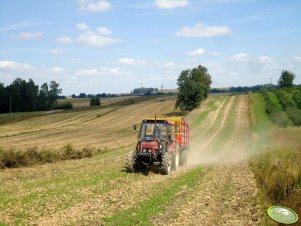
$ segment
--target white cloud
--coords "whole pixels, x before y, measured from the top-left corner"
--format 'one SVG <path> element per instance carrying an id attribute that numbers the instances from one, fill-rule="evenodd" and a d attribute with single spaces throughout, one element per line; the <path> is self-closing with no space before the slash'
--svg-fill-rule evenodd
<path id="1" fill-rule="evenodd" d="M 134 65 L 136 62 L 136 60 L 131 58 L 120 58 L 118 61 L 118 63 L 126 65 Z"/>
<path id="2" fill-rule="evenodd" d="M 213 56 L 220 56 L 222 54 L 219 52 L 215 52 L 217 51 L 209 53 Z"/>
<path id="3" fill-rule="evenodd" d="M 113 68 L 102 68 L 98 69 L 96 68 L 80 69 L 76 71 L 75 70 L 75 75 L 80 76 L 124 76 L 129 75 L 132 73 L 123 68 L 115 67 Z"/>
<path id="4" fill-rule="evenodd" d="M 112 33 L 113 32 L 109 29 L 105 27 L 98 27 L 97 29 L 96 27 L 96 32 L 100 35 L 111 35 Z"/>
<path id="5" fill-rule="evenodd" d="M 56 38 L 56 42 L 63 44 L 66 44 L 74 42 L 73 41 L 70 37 L 66 36 L 64 36 Z"/>
<path id="6" fill-rule="evenodd" d="M 37 38 L 41 37 L 43 34 L 40 32 L 22 32 L 17 35 L 13 37 L 16 39 L 18 39 L 23 40 Z"/>
<path id="7" fill-rule="evenodd" d="M 94 68 L 89 68 L 91 69 L 80 69 L 75 72 L 75 74 L 79 76 L 84 75 L 98 75 L 99 71 L 98 70 Z"/>
<path id="8" fill-rule="evenodd" d="M 176 34 L 177 36 L 188 37 L 207 37 L 224 35 L 228 34 L 232 31 L 231 30 L 228 26 L 206 26 L 205 24 L 201 23 L 197 23 L 197 24 L 191 27 L 186 26 L 180 29 Z"/>
<path id="9" fill-rule="evenodd" d="M 136 65 L 146 64 L 146 61 L 144 60 L 138 60 L 131 58 L 120 58 L 117 62 L 124 65 L 127 65 L 131 66 Z"/>
<path id="10" fill-rule="evenodd" d="M 234 54 L 231 58 L 233 61 L 244 62 L 249 62 L 250 60 L 250 56 L 248 54 L 244 53 L 236 53 L 238 54 Z"/>
<path id="11" fill-rule="evenodd" d="M 190 4 L 189 3 L 187 0 L 155 0 L 154 4 L 157 8 L 164 9 L 173 9 L 181 7 L 186 7 Z"/>
<path id="12" fill-rule="evenodd" d="M 109 10 L 113 7 L 112 6 L 108 1 L 96 1 L 98 2 L 93 1 L 81 0 L 79 2 L 79 6 L 80 10 L 85 11 L 91 12 L 93 13 L 100 12 L 104 12 Z"/>
<path id="13" fill-rule="evenodd" d="M 162 66 L 163 68 L 170 69 L 175 69 L 176 68 L 176 64 L 172 62 L 165 62 L 167 63 L 163 63 Z"/>
<path id="14" fill-rule="evenodd" d="M 116 43 L 118 43 L 122 42 L 122 40 L 115 38 L 111 37 L 112 33 L 112 31 L 106 27 L 99 27 L 95 29 L 95 31 L 91 30 L 89 26 L 90 25 L 88 25 L 84 23 L 79 23 L 75 26 L 81 31 L 83 31 L 76 37 L 71 38 L 71 37 L 66 36 L 58 37 L 55 42 L 66 44 L 67 43 L 76 43 L 84 45 L 91 47 L 102 47 Z"/>
<path id="15" fill-rule="evenodd" d="M 113 75 L 127 75 L 131 74 L 131 73 L 127 71 L 123 68 L 116 67 L 109 70 L 109 72 Z"/>
<path id="16" fill-rule="evenodd" d="M 301 61 L 301 56 L 294 56 L 294 59 L 298 61 Z"/>
<path id="17" fill-rule="evenodd" d="M 61 49 L 52 49 L 54 50 L 50 50 L 49 53 L 56 56 L 61 55 L 65 52 Z"/>
<path id="18" fill-rule="evenodd" d="M 77 38 L 77 42 L 91 47 L 101 47 L 116 43 L 118 43 L 123 42 L 119 39 L 116 39 L 108 36 L 104 36 L 100 35 L 96 32 L 91 31 L 87 31 L 87 32 L 80 34 Z"/>
<path id="19" fill-rule="evenodd" d="M 87 24 L 83 23 L 77 23 L 76 26 L 78 30 L 88 30 L 89 28 L 89 26 Z"/>
<path id="20" fill-rule="evenodd" d="M 0 31 L 6 31 L 17 30 L 26 28 L 30 27 L 34 27 L 43 25 L 43 23 L 39 22 L 33 22 L 21 21 L 23 22 L 19 22 L 14 24 L 7 25 L 3 27 L 0 28 Z"/>
<path id="21" fill-rule="evenodd" d="M 16 71 L 20 72 L 25 71 L 30 71 L 34 69 L 33 67 L 27 64 L 19 63 L 15 61 L 3 60 L 5 61 L 0 61 L 0 69 L 10 71 Z"/>
<path id="22" fill-rule="evenodd" d="M 205 50 L 201 48 L 200 48 L 187 52 L 187 55 L 192 56 L 200 56 L 205 54 Z"/>
<path id="23" fill-rule="evenodd" d="M 66 70 L 64 68 L 60 67 L 52 67 L 54 68 L 49 68 L 49 72 L 55 74 L 62 74 L 66 72 Z"/>
<path id="24" fill-rule="evenodd" d="M 257 57 L 256 60 L 258 62 L 264 64 L 269 64 L 273 63 L 273 59 L 269 57 L 265 56 L 259 56 L 261 57 Z"/>

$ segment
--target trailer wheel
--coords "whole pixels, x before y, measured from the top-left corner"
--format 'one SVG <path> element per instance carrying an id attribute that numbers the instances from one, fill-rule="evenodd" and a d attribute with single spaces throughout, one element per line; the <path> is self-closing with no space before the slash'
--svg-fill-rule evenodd
<path id="1" fill-rule="evenodd" d="M 133 151 L 128 152 L 126 160 L 126 167 L 127 171 L 132 173 L 133 172 L 137 169 L 136 158 L 136 152 L 135 150 Z"/>
<path id="2" fill-rule="evenodd" d="M 170 173 L 172 165 L 171 157 L 169 152 L 165 152 L 162 157 L 162 161 L 160 169 L 162 174 L 167 175 Z"/>
<path id="3" fill-rule="evenodd" d="M 188 151 L 189 150 L 185 149 L 181 151 L 180 152 L 180 165 L 183 166 L 187 165 Z"/>

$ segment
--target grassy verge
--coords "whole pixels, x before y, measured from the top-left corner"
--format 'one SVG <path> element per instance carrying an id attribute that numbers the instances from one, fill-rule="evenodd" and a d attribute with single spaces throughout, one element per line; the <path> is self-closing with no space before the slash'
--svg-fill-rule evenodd
<path id="1" fill-rule="evenodd" d="M 293 209 L 295 211 L 300 215 L 301 213 L 301 164 L 300 166 L 301 158 L 301 151 L 288 148 L 274 148 L 266 150 L 263 154 L 256 157 L 251 163 L 252 170 L 257 178 L 258 183 L 265 190 L 271 205 L 283 205 Z"/>
<path id="2" fill-rule="evenodd" d="M 266 112 L 265 101 L 260 93 L 256 93 L 251 95 L 250 109 L 251 129 L 255 136 L 253 149 L 258 153 L 250 162 L 251 168 L 255 176 L 259 190 L 257 198 L 264 211 L 269 207 L 273 205 L 283 205 L 293 209 L 300 215 L 301 213 L 301 148 L 301 139 L 297 139 L 301 136 L 294 133 L 301 130 L 294 128 L 281 129 L 274 127 Z M 263 219 L 263 225 L 274 225 L 270 219 L 264 214 Z M 286 137 L 290 138 L 281 143 L 280 141 Z M 289 134 L 295 134 L 292 136 Z"/>
<path id="3" fill-rule="evenodd" d="M 197 183 L 200 176 L 202 176 L 202 168 L 197 168 L 179 177 L 168 186 L 164 188 L 156 194 L 152 196 L 148 199 L 131 208 L 104 219 L 107 225 L 151 225 L 150 220 L 152 217 L 161 212 L 167 208 L 168 204 L 172 203 L 177 193 L 184 187 L 193 188 Z"/>
<path id="4" fill-rule="evenodd" d="M 254 151 L 258 151 L 263 149 L 269 146 L 271 141 L 270 142 L 269 135 L 271 130 L 273 126 L 272 122 L 270 121 L 269 117 L 266 112 L 265 101 L 261 93 L 255 93 L 250 96 L 250 117 L 252 136 L 252 148 Z"/>

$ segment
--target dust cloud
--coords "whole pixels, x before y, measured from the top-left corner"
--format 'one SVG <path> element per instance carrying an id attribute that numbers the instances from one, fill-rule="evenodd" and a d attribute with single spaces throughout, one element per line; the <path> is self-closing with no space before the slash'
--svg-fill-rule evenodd
<path id="1" fill-rule="evenodd" d="M 204 125 L 192 131 L 193 136 L 191 142 L 188 158 L 188 163 L 190 166 L 201 165 L 233 165 L 248 161 L 255 153 L 253 143 L 258 140 L 256 135 L 251 133 L 250 128 L 249 105 L 249 95 L 242 95 L 240 96 L 234 96 L 230 97 L 225 101 L 221 102 L 217 110 L 210 115 Z M 202 131 L 198 131 L 198 129 L 202 129 Z M 210 125 L 207 128 L 206 125 Z"/>

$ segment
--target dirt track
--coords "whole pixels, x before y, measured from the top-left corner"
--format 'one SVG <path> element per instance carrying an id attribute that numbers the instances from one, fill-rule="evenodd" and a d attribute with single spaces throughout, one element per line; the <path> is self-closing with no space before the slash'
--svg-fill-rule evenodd
<path id="1" fill-rule="evenodd" d="M 179 200 L 169 207 L 165 214 L 161 214 L 160 218 L 153 221 L 154 224 L 163 225 L 255 225 L 259 224 L 260 212 L 260 207 L 256 203 L 256 195 L 257 193 L 256 182 L 247 162 L 249 154 L 248 151 L 249 121 L 248 96 L 241 96 L 239 97 L 231 97 L 224 108 L 218 107 L 212 119 L 214 121 L 211 125 L 215 125 L 216 129 L 212 132 L 210 137 L 199 137 L 193 141 L 194 146 L 191 153 L 190 160 L 191 164 L 200 164 L 207 165 L 204 178 L 199 182 L 197 187 L 193 193 L 179 198 Z M 225 129 L 231 129 L 231 134 L 220 150 L 214 149 L 214 143 L 218 143 L 222 137 Z M 235 114 L 232 122 L 228 120 L 228 114 Z M 233 124 L 233 128 L 226 128 L 226 123 Z M 234 98 L 237 98 L 235 103 Z"/>

